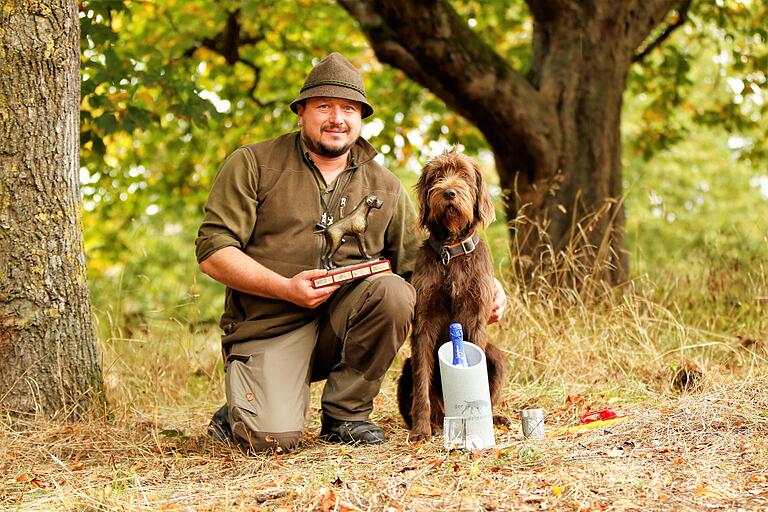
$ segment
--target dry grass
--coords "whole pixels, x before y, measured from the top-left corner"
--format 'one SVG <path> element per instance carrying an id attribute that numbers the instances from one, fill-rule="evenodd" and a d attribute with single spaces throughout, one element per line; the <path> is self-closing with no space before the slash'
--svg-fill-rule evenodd
<path id="1" fill-rule="evenodd" d="M 390 440 L 381 447 L 359 448 L 325 444 L 316 439 L 317 415 L 313 415 L 302 448 L 295 453 L 248 458 L 231 447 L 210 441 L 203 433 L 213 402 L 200 407 L 134 411 L 125 418 L 62 426 L 39 423 L 3 427 L 0 505 L 9 510 L 253 510 L 261 508 L 272 510 L 613 510 L 764 510 L 768 505 L 768 380 L 762 380 L 642 403 L 613 404 L 632 417 L 625 423 L 598 431 L 532 442 L 523 441 L 515 429 L 497 434 L 498 448 L 478 453 L 446 452 L 436 443 L 413 446 L 406 443 L 406 431 L 395 416 L 390 387 L 377 402 L 376 418 L 384 427 Z M 572 405 L 551 406 L 548 421 L 556 424 L 571 414 Z"/>
<path id="2" fill-rule="evenodd" d="M 205 434 L 206 424 L 224 396 L 216 330 L 197 331 L 177 321 L 162 319 L 132 330 L 108 322 L 101 326 L 104 374 L 111 407 L 109 417 L 87 423 L 61 425 L 38 421 L 23 423 L 6 418 L 0 421 L 0 508 L 11 510 L 310 510 L 322 511 L 481 510 L 768 510 L 768 333 L 765 306 L 768 287 L 764 268 L 755 273 L 737 279 L 741 300 L 753 299 L 748 313 L 723 318 L 723 303 L 734 304 L 733 288 L 712 285 L 696 291 L 671 284 L 630 283 L 620 295 L 593 283 L 576 291 L 543 278 L 534 288 L 510 287 L 509 313 L 502 325 L 494 326 L 491 334 L 508 356 L 512 372 L 499 412 L 513 418 L 512 428 L 497 431 L 498 448 L 474 453 L 444 451 L 439 441 L 411 446 L 395 403 L 395 379 L 406 350 L 401 353 L 375 402 L 374 420 L 383 426 L 389 441 L 382 446 L 361 448 L 319 442 L 318 385 L 301 448 L 293 453 L 247 457 L 232 447 L 211 441 Z M 533 405 L 547 409 L 547 428 L 574 425 L 583 411 L 609 406 L 629 416 L 624 423 L 586 433 L 534 441 L 522 440 L 515 411 Z M 600 272 L 580 275 L 582 283 Z M 653 293 L 666 289 L 661 299 Z"/>

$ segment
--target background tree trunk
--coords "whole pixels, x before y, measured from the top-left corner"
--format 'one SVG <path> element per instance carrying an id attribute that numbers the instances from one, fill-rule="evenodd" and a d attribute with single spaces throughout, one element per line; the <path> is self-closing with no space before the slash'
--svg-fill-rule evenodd
<path id="1" fill-rule="evenodd" d="M 25 414 L 61 415 L 67 418 L 80 416 L 102 401 L 102 380 L 97 356 L 87 283 L 80 220 L 79 167 L 79 114 L 80 92 L 79 55 L 79 20 L 76 0 L 57 0 L 49 2 L 2 2 L 0 9 L 0 209 L 0 402 L 2 410 Z"/>
<path id="2" fill-rule="evenodd" d="M 447 105 L 477 126 L 493 149 L 501 185 L 507 195 L 506 207 L 514 253 L 520 255 L 518 264 L 530 278 L 530 271 L 557 258 L 577 260 L 566 284 L 576 284 L 586 271 L 611 284 L 623 283 L 628 274 L 628 260 L 624 238 L 624 212 L 622 202 L 620 123 L 622 99 L 627 74 L 636 50 L 679 0 L 642 0 L 577 2 L 573 0 L 526 0 L 534 19 L 531 72 L 524 77 L 471 30 L 447 0 L 337 0 L 359 23 L 380 60 L 396 67 L 440 97 Z"/>

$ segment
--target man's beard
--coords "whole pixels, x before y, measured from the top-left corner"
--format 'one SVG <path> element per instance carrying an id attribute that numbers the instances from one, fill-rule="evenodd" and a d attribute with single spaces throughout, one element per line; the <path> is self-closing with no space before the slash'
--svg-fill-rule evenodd
<path id="1" fill-rule="evenodd" d="M 315 154 L 328 158 L 334 158 L 344 154 L 355 144 L 356 140 L 354 140 L 338 148 L 330 147 L 321 142 L 316 143 L 302 133 L 302 138 L 306 146 Z"/>

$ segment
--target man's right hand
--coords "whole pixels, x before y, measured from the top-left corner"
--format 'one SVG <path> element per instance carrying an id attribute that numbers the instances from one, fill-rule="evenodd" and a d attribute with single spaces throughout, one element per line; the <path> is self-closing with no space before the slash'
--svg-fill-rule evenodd
<path id="1" fill-rule="evenodd" d="M 317 289 L 312 286 L 312 280 L 327 274 L 327 270 L 317 269 L 313 269 L 301 272 L 288 280 L 286 290 L 286 300 L 302 307 L 313 309 L 324 303 L 340 286 L 337 284 Z"/>
<path id="2" fill-rule="evenodd" d="M 288 301 L 306 308 L 316 308 L 328 299 L 332 293 L 338 289 L 340 285 L 335 285 L 316 289 L 312 287 L 311 280 L 327 274 L 326 270 L 314 269 L 301 272 L 288 279 L 263 266 L 245 254 L 237 248 L 229 246 L 215 252 L 200 264 L 200 270 L 219 282 L 229 287 L 239 291 L 257 296 Z"/>

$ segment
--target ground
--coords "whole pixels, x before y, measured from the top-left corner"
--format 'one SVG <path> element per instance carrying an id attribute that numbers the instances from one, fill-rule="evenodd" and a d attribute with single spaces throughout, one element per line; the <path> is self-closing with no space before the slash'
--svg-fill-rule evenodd
<path id="1" fill-rule="evenodd" d="M 63 425 L 4 421 L 0 441 L 0 507 L 7 510 L 243 510 L 388 511 L 421 510 L 768 510 L 768 395 L 764 379 L 630 402 L 614 399 L 608 405 L 629 418 L 620 424 L 575 435 L 550 436 L 535 442 L 523 439 L 516 419 L 510 428 L 497 429 L 497 447 L 478 452 L 445 451 L 440 439 L 417 445 L 408 444 L 406 429 L 395 411 L 393 384 L 389 382 L 377 401 L 374 419 L 384 427 L 389 441 L 378 447 L 354 447 L 325 443 L 316 438 L 320 422 L 314 405 L 301 448 L 294 452 L 247 457 L 231 446 L 210 440 L 204 429 L 215 402 L 183 409 L 125 410 L 121 418 Z M 546 409 L 548 430 L 573 424 L 574 412 L 585 404 L 581 396 L 570 396 Z M 516 408 L 507 400 L 498 409 L 514 418 Z"/>

